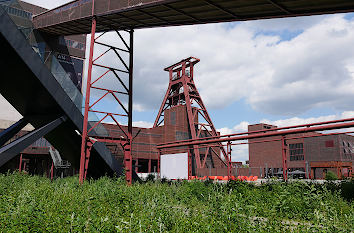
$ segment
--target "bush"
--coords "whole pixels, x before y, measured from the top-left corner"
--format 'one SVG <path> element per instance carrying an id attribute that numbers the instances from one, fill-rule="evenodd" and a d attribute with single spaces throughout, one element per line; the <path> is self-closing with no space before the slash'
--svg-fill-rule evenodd
<path id="1" fill-rule="evenodd" d="M 147 182 L 156 180 L 155 179 L 155 175 L 153 174 L 148 174 L 145 180 Z"/>
<path id="2" fill-rule="evenodd" d="M 303 182 L 274 182 L 258 186 L 242 182 L 231 182 L 225 184 L 195 181 L 180 181 L 135 183 L 128 187 L 123 178 L 110 178 L 104 177 L 97 180 L 88 180 L 83 185 L 79 185 L 78 177 L 70 177 L 51 181 L 43 177 L 15 173 L 6 175 L 0 174 L 0 232 L 221 232 L 351 232 L 354 227 L 354 205 L 342 198 L 341 193 L 352 193 L 352 187 L 349 182 L 342 187 L 339 183 L 327 182 L 323 185 Z M 332 184 L 331 190 L 327 189 L 328 184 Z"/>
<path id="3" fill-rule="evenodd" d="M 338 179 L 337 175 L 333 172 L 332 171 L 328 171 L 326 174 L 325 179 L 326 180 L 330 181 L 337 180 Z"/>
<path id="4" fill-rule="evenodd" d="M 353 201 L 354 199 L 354 179 L 350 179 L 352 180 L 348 180 L 341 183 L 341 194 L 343 198 L 349 201 Z"/>

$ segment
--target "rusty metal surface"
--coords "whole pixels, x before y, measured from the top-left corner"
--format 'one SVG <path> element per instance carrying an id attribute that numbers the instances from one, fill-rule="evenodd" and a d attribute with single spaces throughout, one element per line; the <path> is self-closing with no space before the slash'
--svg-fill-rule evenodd
<path id="1" fill-rule="evenodd" d="M 160 27 L 179 25 L 204 24 L 207 23 L 241 21 L 260 19 L 302 16 L 335 13 L 354 12 L 354 1 L 350 0 L 118 0 L 77 0 L 54 9 L 40 14 L 34 17 L 34 23 L 36 27 L 53 34 L 63 35 L 78 34 L 88 34 L 91 30 L 91 22 L 92 12 L 97 18 L 97 32 L 115 29 L 130 29 Z M 92 10 L 92 1 L 95 1 L 93 12 Z"/>

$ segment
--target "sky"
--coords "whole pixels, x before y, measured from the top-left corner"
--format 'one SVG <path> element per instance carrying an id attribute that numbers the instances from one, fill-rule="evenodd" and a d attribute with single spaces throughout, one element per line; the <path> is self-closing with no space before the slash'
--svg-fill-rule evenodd
<path id="1" fill-rule="evenodd" d="M 228 23 L 136 30 L 134 44 L 134 121 L 136 126 L 151 127 L 154 121 L 168 85 L 168 73 L 162 69 L 186 57 L 193 56 L 202 59 L 195 67 L 195 83 L 217 130 L 223 134 L 247 131 L 247 125 L 261 122 L 281 126 L 285 126 L 350 117 L 354 117 L 354 41 L 354 14 L 328 15 L 252 21 L 236 23 Z M 1 114 L 0 118 L 15 119 L 20 117 L 5 100 L 0 99 Z M 28 2 L 48 8 L 53 8 L 69 1 L 47 0 L 25 0 Z M 247 145 L 234 148 L 233 160 L 245 161 L 248 156 Z M 107 40 L 113 39 L 114 35 L 109 33 Z M 110 56 L 105 61 L 110 63 Z"/>

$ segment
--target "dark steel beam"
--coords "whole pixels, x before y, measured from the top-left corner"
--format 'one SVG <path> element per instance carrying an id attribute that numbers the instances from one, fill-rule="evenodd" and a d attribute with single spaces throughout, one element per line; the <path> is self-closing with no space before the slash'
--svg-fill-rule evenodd
<path id="1" fill-rule="evenodd" d="M 131 17 L 125 15 L 121 13 L 116 13 L 119 15 L 125 18 L 136 22 L 145 26 L 149 26 L 149 25 L 141 21 L 142 20 L 135 19 Z"/>
<path id="2" fill-rule="evenodd" d="M 149 16 L 159 20 L 169 25 L 171 25 L 173 24 L 169 21 L 153 14 L 145 11 L 141 9 L 137 9 L 137 11 L 138 11 Z"/>
<path id="3" fill-rule="evenodd" d="M 105 16 L 100 16 L 98 19 L 98 23 L 102 23 L 101 19 L 105 20 L 113 24 L 109 24 L 105 23 L 103 24 L 110 28 L 112 29 L 110 30 L 119 30 L 123 28 L 126 29 L 126 28 L 130 28 L 132 27 L 124 23 L 114 21 L 113 19 L 109 19 Z M 120 24 L 124 26 L 122 27 L 123 26 L 117 27 L 111 25 L 117 25 L 115 24 Z"/>
<path id="4" fill-rule="evenodd" d="M 278 3 L 274 1 L 276 0 L 266 0 L 274 6 L 286 13 L 289 14 L 294 14 L 291 12 L 287 9 Z"/>
<path id="5" fill-rule="evenodd" d="M 203 1 L 210 5 L 228 14 L 236 19 L 240 19 L 241 18 L 229 10 L 215 3 L 210 0 L 205 0 Z"/>
<path id="6" fill-rule="evenodd" d="M 163 5 L 163 6 L 171 10 L 175 11 L 188 17 L 199 23 L 203 23 L 202 21 L 195 17 L 189 14 L 184 11 L 171 6 L 167 4 Z"/>
<path id="7" fill-rule="evenodd" d="M 0 133 L 0 147 L 2 146 L 8 141 L 12 138 L 22 129 L 28 124 L 28 122 L 27 118 L 24 117 Z"/>
<path id="8" fill-rule="evenodd" d="M 67 117 L 63 116 L 62 116 L 37 129 L 36 129 L 29 133 L 8 144 L 1 148 L 0 149 L 0 167 L 10 160 L 36 141 L 47 134 L 53 130 L 61 124 L 66 121 Z"/>

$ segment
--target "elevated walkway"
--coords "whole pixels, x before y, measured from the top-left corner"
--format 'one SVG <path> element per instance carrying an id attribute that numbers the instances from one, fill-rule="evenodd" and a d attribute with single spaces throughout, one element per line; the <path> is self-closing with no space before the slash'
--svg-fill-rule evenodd
<path id="1" fill-rule="evenodd" d="M 81 110 L 81 104 L 82 96 L 67 76 L 65 72 L 58 72 L 52 73 L 44 62 L 51 58 L 52 65 L 55 61 L 55 56 L 49 57 L 44 57 L 36 48 L 45 43 L 45 41 L 41 39 L 34 41 L 40 37 L 36 33 L 26 34 L 19 30 L 10 16 L 6 12 L 4 8 L 0 4 L 0 33 L 1 55 L 0 62 L 1 78 L 0 93 L 35 129 L 33 134 L 39 136 L 38 132 L 44 134 L 44 136 L 60 153 L 64 159 L 69 161 L 74 168 L 78 170 L 80 163 L 81 134 L 83 122 L 83 116 Z M 121 165 L 112 155 L 105 145 L 98 142 L 94 144 L 91 154 L 91 161 L 89 167 L 89 176 L 96 177 L 108 174 L 114 174 L 121 175 L 123 170 Z M 0 166 L 8 161 L 15 156 L 13 151 L 9 150 L 4 152 L 0 151 Z M 21 142 L 23 147 L 25 143 L 31 143 L 34 139 L 31 134 Z M 104 128 L 101 132 L 93 132 L 93 134 L 100 134 L 105 135 Z M 51 128 L 47 128 L 48 124 Z M 31 140 L 27 140 L 29 136 Z"/>
<path id="2" fill-rule="evenodd" d="M 97 18 L 97 27 L 96 32 L 107 31 L 114 29 L 135 29 L 142 28 L 163 27 L 181 25 L 203 24 L 210 23 L 239 21 L 300 16 L 350 12 L 354 11 L 354 1 L 350 0 L 138 0 L 125 1 L 121 0 L 76 0 L 38 15 L 34 17 L 34 23 L 36 27 L 49 33 L 58 35 L 89 34 L 91 31 L 91 18 L 94 14 Z"/>

